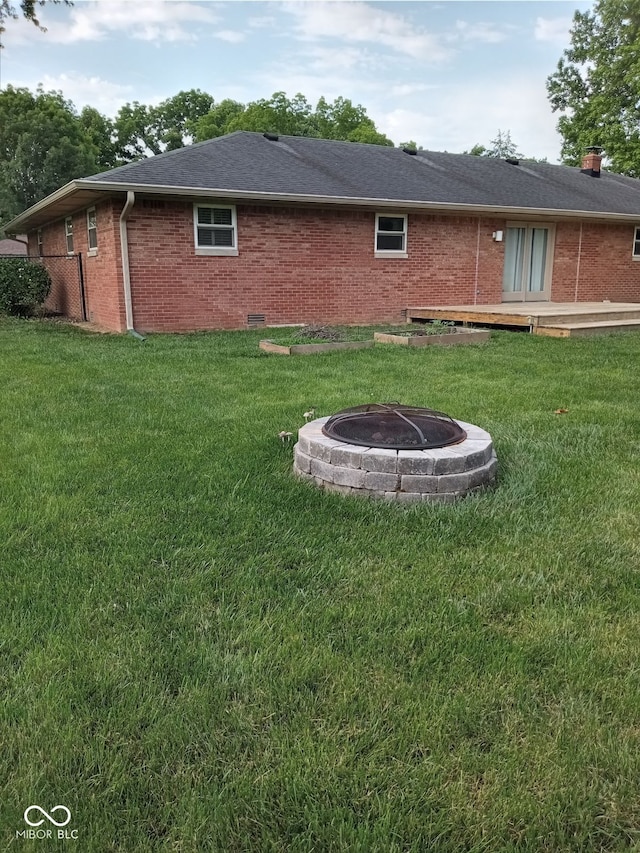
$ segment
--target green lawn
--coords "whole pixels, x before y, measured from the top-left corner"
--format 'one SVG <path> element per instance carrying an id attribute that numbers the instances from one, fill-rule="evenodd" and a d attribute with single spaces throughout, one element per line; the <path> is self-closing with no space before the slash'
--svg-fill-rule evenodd
<path id="1" fill-rule="evenodd" d="M 616 851 L 640 849 L 640 335 L 634 333 L 573 341 L 497 331 L 487 346 L 416 349 L 389 346 L 313 357 L 266 356 L 256 346 L 266 331 L 149 337 L 94 336 L 54 323 L 2 320 L 0 324 L 0 685 L 0 849 L 105 851 L 255 851 L 265 853 L 448 851 Z M 360 403 L 390 400 L 436 408 L 490 430 L 499 458 L 499 486 L 454 505 L 403 507 L 322 493 L 291 475 L 292 446 L 280 443 L 279 430 L 297 430 L 310 406 L 321 416 Z M 31 804 L 68 807 L 76 841 L 25 840 L 23 812 Z"/>

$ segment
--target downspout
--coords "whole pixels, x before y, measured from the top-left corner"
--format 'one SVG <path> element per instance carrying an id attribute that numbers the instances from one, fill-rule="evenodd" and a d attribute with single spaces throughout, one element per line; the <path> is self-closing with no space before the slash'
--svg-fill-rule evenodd
<path id="1" fill-rule="evenodd" d="M 578 295 L 580 274 L 581 258 L 582 251 L 583 233 L 583 224 L 581 221 L 580 225 L 580 229 L 577 261 L 576 274 L 575 288 L 574 297 L 574 302 L 578 303 Z"/>
<path id="2" fill-rule="evenodd" d="M 120 236 L 123 280 L 125 309 L 126 329 L 128 333 L 140 340 L 144 342 L 145 338 L 136 331 L 133 324 L 133 317 L 130 274 L 128 238 L 126 223 L 135 202 L 135 194 L 131 189 L 127 193 L 127 200 L 121 213 L 119 222 L 120 226 Z"/>
<path id="3" fill-rule="evenodd" d="M 474 285 L 474 306 L 477 305 L 479 290 L 479 258 L 480 248 L 481 226 L 481 219 L 478 217 L 477 232 L 476 257 L 475 260 Z"/>

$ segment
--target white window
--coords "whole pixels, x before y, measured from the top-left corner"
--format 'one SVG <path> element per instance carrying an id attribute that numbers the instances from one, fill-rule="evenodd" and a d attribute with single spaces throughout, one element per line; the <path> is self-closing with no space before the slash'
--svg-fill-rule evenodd
<path id="1" fill-rule="evenodd" d="M 65 229 L 66 249 L 68 254 L 73 254 L 74 250 L 73 237 L 73 222 L 72 217 L 65 217 Z"/>
<path id="2" fill-rule="evenodd" d="M 194 204 L 194 225 L 196 254 L 205 255 L 238 255 L 236 211 L 235 206 L 206 205 Z"/>
<path id="3" fill-rule="evenodd" d="M 88 247 L 89 253 L 94 254 L 97 252 L 98 245 L 97 232 L 97 223 L 96 208 L 92 207 L 87 210 L 87 227 Z"/>
<path id="4" fill-rule="evenodd" d="M 376 214 L 375 253 L 376 257 L 407 257 L 407 216 L 400 214 Z"/>
<path id="5" fill-rule="evenodd" d="M 640 226 L 636 226 L 634 230 L 633 254 L 633 258 L 640 259 Z"/>
<path id="6" fill-rule="evenodd" d="M 37 229 L 37 252 L 38 256 L 43 256 L 43 238 L 42 229 Z"/>

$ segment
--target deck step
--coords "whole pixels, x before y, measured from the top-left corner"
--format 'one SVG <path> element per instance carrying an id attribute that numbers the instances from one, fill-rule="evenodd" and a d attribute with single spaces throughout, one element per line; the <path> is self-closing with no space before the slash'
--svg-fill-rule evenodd
<path id="1" fill-rule="evenodd" d="M 636 310 L 605 309 L 591 313 L 583 313 L 579 312 L 573 313 L 562 313 L 542 315 L 537 318 L 537 326 L 575 325 L 615 321 L 636 321 L 640 322 L 640 309 Z"/>
<path id="2" fill-rule="evenodd" d="M 640 317 L 632 319 L 609 320 L 596 322 L 560 323 L 553 326 L 539 325 L 533 329 L 534 334 L 555 337 L 571 337 L 640 330 Z"/>
<path id="3" fill-rule="evenodd" d="M 415 306 L 406 309 L 407 321 L 420 321 L 437 320 L 484 326 L 521 327 L 535 334 L 560 337 L 624 331 L 640 328 L 640 301 L 633 303 L 611 302 L 557 303 L 549 302 L 511 303 L 498 303 L 482 305 L 465 305 Z"/>

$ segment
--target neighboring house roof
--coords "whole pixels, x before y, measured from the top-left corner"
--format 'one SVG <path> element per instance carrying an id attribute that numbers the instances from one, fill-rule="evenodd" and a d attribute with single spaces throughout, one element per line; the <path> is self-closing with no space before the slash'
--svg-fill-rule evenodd
<path id="1" fill-rule="evenodd" d="M 19 256 L 27 256 L 27 247 L 26 243 L 19 240 L 9 239 L 0 239 L 0 256 L 12 255 Z M 25 236 L 21 235 L 22 240 L 26 240 Z"/>
<path id="2" fill-rule="evenodd" d="M 422 209 L 511 214 L 551 214 L 623 220 L 640 218 L 640 181 L 604 171 L 596 178 L 583 173 L 577 168 L 527 161 L 516 164 L 497 158 L 423 151 L 411 155 L 399 148 L 302 137 L 283 136 L 272 138 L 259 133 L 241 131 L 143 160 L 73 182 L 27 210 L 6 227 L 32 228 L 49 219 L 94 202 L 100 195 L 129 191 L 207 198 L 225 198 L 326 203 Z"/>

